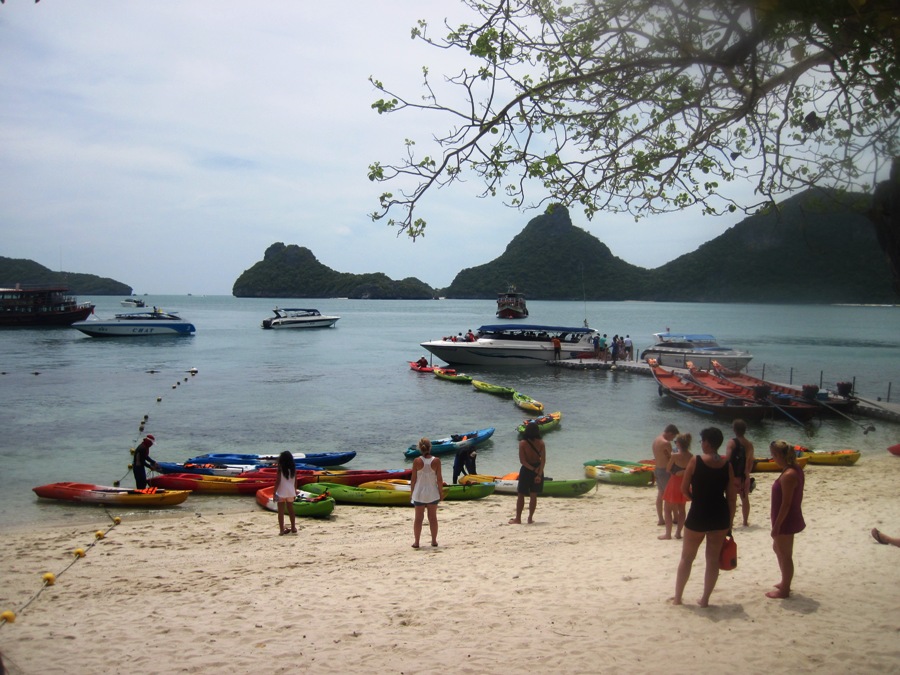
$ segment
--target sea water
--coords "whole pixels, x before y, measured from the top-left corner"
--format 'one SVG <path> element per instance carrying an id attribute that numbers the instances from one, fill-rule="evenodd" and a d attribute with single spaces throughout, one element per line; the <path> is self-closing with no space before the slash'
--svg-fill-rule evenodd
<path id="1" fill-rule="evenodd" d="M 178 312 L 198 328 L 193 337 L 91 338 L 71 328 L 0 330 L 0 524 L 87 522 L 102 517 L 102 509 L 38 500 L 30 488 L 59 480 L 132 486 L 130 450 L 146 432 L 157 437 L 150 456 L 157 460 L 180 461 L 207 452 L 259 453 L 357 451 L 348 468 L 401 468 L 409 465 L 402 452 L 421 437 L 435 438 L 495 426 L 494 438 L 479 448 L 477 463 L 479 473 L 504 474 L 518 469 L 516 427 L 526 416 L 507 399 L 409 370 L 408 362 L 426 354 L 418 343 L 497 322 L 493 300 L 385 301 L 333 299 L 243 299 L 226 296 L 147 296 L 147 304 Z M 653 342 L 652 333 L 668 330 L 714 334 L 722 344 L 753 353 L 749 372 L 777 381 L 833 387 L 837 381 L 855 381 L 860 396 L 900 399 L 900 308 L 886 307 L 529 301 L 529 323 L 571 326 L 589 325 L 610 336 L 630 334 L 637 354 Z M 617 371 L 579 370 L 539 366 L 520 368 L 465 368 L 472 377 L 518 390 L 544 403 L 546 412 L 562 411 L 562 428 L 547 434 L 547 474 L 554 478 L 581 478 L 585 460 L 604 458 L 638 460 L 650 456 L 651 441 L 670 421 L 693 434 L 714 423 L 728 433 L 729 422 L 689 411 L 660 396 L 652 377 Z M 809 430 L 781 418 L 752 424 L 747 434 L 760 448 L 779 437 L 819 449 L 857 448 L 866 456 L 900 441 L 900 425 L 877 420 L 856 421 L 833 417 L 814 420 Z M 316 308 L 342 317 L 331 329 L 262 330 L 260 324 L 275 306 Z M 174 511 L 186 513 L 256 509 L 253 497 L 193 496 Z M 117 298 L 97 297 L 95 314 L 102 319 L 124 311 Z M 862 433 L 870 423 L 877 431 Z"/>

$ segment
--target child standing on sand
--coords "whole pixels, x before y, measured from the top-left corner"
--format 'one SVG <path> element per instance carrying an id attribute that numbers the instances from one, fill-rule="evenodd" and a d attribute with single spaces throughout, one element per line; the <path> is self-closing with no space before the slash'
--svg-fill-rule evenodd
<path id="1" fill-rule="evenodd" d="M 279 535 L 297 533 L 293 503 L 296 497 L 296 465 L 292 453 L 284 450 L 279 456 L 278 465 L 278 474 L 276 480 L 273 497 L 277 504 L 278 509 Z M 284 523 L 285 510 L 289 512 L 290 528 L 285 528 Z"/>
<path id="2" fill-rule="evenodd" d="M 657 538 L 666 540 L 672 538 L 672 526 L 674 521 L 676 528 L 675 539 L 681 539 L 685 519 L 687 499 L 682 491 L 683 473 L 693 456 L 690 450 L 692 436 L 688 432 L 675 436 L 675 442 L 678 452 L 671 455 L 667 465 L 667 470 L 670 476 L 663 495 L 666 533 Z"/>

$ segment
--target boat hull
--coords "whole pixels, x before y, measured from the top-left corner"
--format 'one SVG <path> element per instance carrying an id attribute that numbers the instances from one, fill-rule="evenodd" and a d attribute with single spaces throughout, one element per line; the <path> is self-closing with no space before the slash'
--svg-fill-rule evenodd
<path id="1" fill-rule="evenodd" d="M 828 451 L 811 451 L 805 450 L 802 456 L 807 458 L 808 464 L 832 466 L 849 466 L 855 464 L 859 459 L 862 454 L 858 451 L 847 449 L 842 450 Z"/>
<path id="2" fill-rule="evenodd" d="M 440 455 L 455 454 L 458 450 L 468 447 L 476 446 L 488 440 L 495 432 L 494 427 L 467 432 L 463 434 L 458 434 L 445 438 L 433 440 L 431 450 L 433 455 Z M 413 459 L 421 455 L 417 445 L 410 445 L 404 453 L 406 458 Z"/>
<path id="3" fill-rule="evenodd" d="M 63 501 L 89 504 L 114 505 L 133 507 L 158 507 L 178 505 L 186 500 L 191 492 L 182 490 L 162 490 L 156 489 L 145 492 L 120 488 L 73 482 L 60 482 L 36 487 L 32 489 L 38 497 Z"/>
<path id="4" fill-rule="evenodd" d="M 223 476 L 214 476 L 195 474 L 162 474 L 151 478 L 148 482 L 153 487 L 175 490 L 188 490 L 199 494 L 240 495 L 254 494 L 260 489 L 274 485 L 275 478 L 247 478 Z"/>
<path id="5" fill-rule="evenodd" d="M 771 406 L 757 403 L 748 399 L 737 397 L 729 397 L 705 388 L 690 380 L 657 365 L 651 361 L 650 370 L 657 382 L 659 395 L 669 397 L 685 408 L 703 414 L 720 416 L 732 419 L 737 418 L 756 421 L 771 415 L 772 411 Z"/>
<path id="6" fill-rule="evenodd" d="M 513 395 L 513 401 L 516 406 L 527 412 L 541 414 L 544 409 L 543 403 L 540 402 L 526 395 L 516 392 Z"/>
<path id="7" fill-rule="evenodd" d="M 297 490 L 295 500 L 289 503 L 296 517 L 328 518 L 335 509 L 335 499 L 305 491 Z M 263 508 L 270 511 L 277 512 L 279 508 L 274 500 L 274 485 L 257 490 L 256 495 L 256 501 Z"/>
<path id="8" fill-rule="evenodd" d="M 371 506 L 411 506 L 411 492 L 407 491 L 384 489 L 371 489 L 332 483 L 313 483 L 305 486 L 306 491 L 318 494 L 327 494 L 340 504 L 347 504 Z"/>
<path id="9" fill-rule="evenodd" d="M 544 497 L 577 497 L 585 494 L 597 486 L 596 480 L 586 479 L 545 480 L 542 490 L 539 496 Z M 518 478 L 508 478 L 504 477 L 495 481 L 496 485 L 495 492 L 499 494 L 517 494 Z"/>
<path id="10" fill-rule="evenodd" d="M 186 463 L 262 464 L 271 464 L 278 463 L 279 454 L 250 454 L 228 453 L 209 453 L 188 459 Z M 293 453 L 295 462 L 307 465 L 326 467 L 344 465 L 356 457 L 356 451 L 346 451 L 344 452 L 316 453 Z"/>
<path id="11" fill-rule="evenodd" d="M 172 322 L 151 320 L 145 321 L 96 321 L 89 320 L 72 323 L 72 327 L 91 337 L 140 337 L 163 336 L 190 336 L 194 334 L 196 329 L 192 323 L 184 321 Z"/>

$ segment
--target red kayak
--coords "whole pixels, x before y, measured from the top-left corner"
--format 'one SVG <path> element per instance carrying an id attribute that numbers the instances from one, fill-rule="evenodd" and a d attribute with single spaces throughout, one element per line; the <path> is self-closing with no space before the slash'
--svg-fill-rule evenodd
<path id="1" fill-rule="evenodd" d="M 376 480 L 397 479 L 407 479 L 411 477 L 411 469 L 401 469 L 391 470 L 384 469 L 380 470 L 347 470 L 329 471 L 297 470 L 297 486 L 319 482 L 337 483 L 346 485 L 357 486 L 364 482 Z M 278 472 L 278 467 L 265 467 L 242 473 L 240 477 L 257 479 L 268 478 L 270 486 L 274 481 Z"/>
<path id="2" fill-rule="evenodd" d="M 32 490 L 41 498 L 92 504 L 155 507 L 176 505 L 182 503 L 189 495 L 189 491 L 160 489 L 153 487 L 140 490 L 71 482 L 61 482 L 36 487 Z"/>
<path id="3" fill-rule="evenodd" d="M 254 494 L 260 489 L 274 485 L 275 477 L 274 473 L 269 477 L 261 477 L 255 478 L 176 473 L 155 476 L 148 481 L 151 486 L 173 490 L 189 490 L 193 492 L 205 494 Z"/>
<path id="4" fill-rule="evenodd" d="M 896 456 L 900 456 L 900 444 L 896 444 L 889 447 L 888 448 L 888 452 Z"/>

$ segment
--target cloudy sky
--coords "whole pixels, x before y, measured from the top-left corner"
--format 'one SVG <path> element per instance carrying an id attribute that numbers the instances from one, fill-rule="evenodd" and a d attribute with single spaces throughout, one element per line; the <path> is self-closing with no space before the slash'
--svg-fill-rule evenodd
<path id="1" fill-rule="evenodd" d="M 263 257 L 265 249 L 275 241 L 308 247 L 324 265 L 341 272 L 382 272 L 395 279 L 414 276 L 437 288 L 448 285 L 459 270 L 493 260 L 538 212 L 509 209 L 498 199 L 479 199 L 480 184 L 473 180 L 430 195 L 419 212 L 429 223 L 425 238 L 413 241 L 369 217 L 384 186 L 366 180 L 371 161 L 394 162 L 402 156 L 404 138 L 428 139 L 437 122 L 411 112 L 379 117 L 369 106 L 380 97 L 367 80 L 371 74 L 393 89 L 417 96 L 422 66 L 429 65 L 432 75 L 457 71 L 462 64 L 409 38 L 411 27 L 422 17 L 436 24 L 448 16 L 455 25 L 464 9 L 456 0 L 382 0 L 378 2 L 334 2 L 201 0 L 135 3 L 118 0 L 7 0 L 0 8 L 0 222 L 3 234 L 0 255 L 34 260 L 51 269 L 95 274 L 124 282 L 142 294 L 229 294 L 236 277 Z M 738 222 L 739 217 L 713 219 L 692 213 L 656 217 L 635 224 L 630 216 L 596 216 L 592 222 L 573 208 L 572 220 L 609 246 L 613 254 L 633 264 L 653 268 L 694 249 Z"/>

